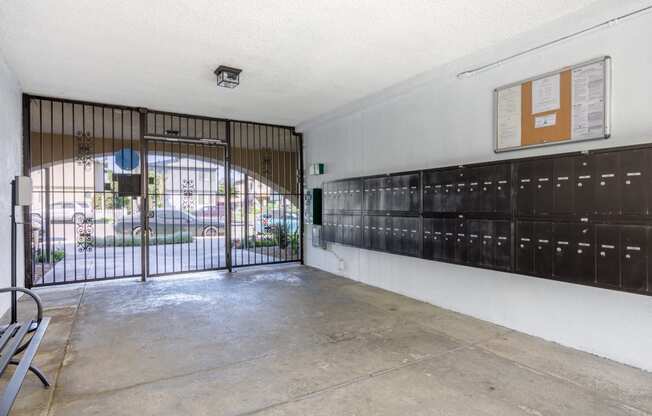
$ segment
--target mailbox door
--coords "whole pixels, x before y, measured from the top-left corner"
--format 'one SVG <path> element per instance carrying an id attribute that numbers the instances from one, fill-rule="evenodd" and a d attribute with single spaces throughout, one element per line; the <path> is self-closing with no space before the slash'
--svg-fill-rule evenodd
<path id="1" fill-rule="evenodd" d="M 536 275 L 544 277 L 548 277 L 552 276 L 553 256 L 553 234 L 552 223 L 546 222 L 537 222 L 534 226 L 535 240 L 535 257 L 534 262 Z"/>
<path id="2" fill-rule="evenodd" d="M 520 273 L 529 274 L 533 274 L 535 270 L 534 267 L 534 247 L 535 243 L 534 226 L 533 222 L 518 222 L 516 225 L 516 242 L 515 240 L 516 248 L 516 271 Z"/>
<path id="3" fill-rule="evenodd" d="M 597 255 L 596 262 L 597 268 L 596 272 L 597 282 L 600 284 L 616 287 L 620 287 L 621 277 L 620 257 L 621 249 L 619 231 L 619 227 L 614 225 L 596 225 Z"/>
<path id="4" fill-rule="evenodd" d="M 608 153 L 598 154 L 594 156 L 595 170 L 596 171 L 594 188 L 595 190 L 595 201 L 597 213 L 601 215 L 619 215 L 621 212 L 621 206 L 622 190 L 619 165 L 619 155 L 617 151 Z"/>
<path id="5" fill-rule="evenodd" d="M 574 159 L 574 171 L 575 175 L 574 196 L 575 213 L 581 216 L 585 216 L 596 212 L 594 200 L 595 182 L 594 161 L 592 156 L 582 155 Z"/>
<path id="6" fill-rule="evenodd" d="M 469 220 L 466 225 L 466 263 L 475 266 L 480 266 L 482 263 L 483 249 L 482 251 L 483 221 L 481 220 Z"/>
<path id="7" fill-rule="evenodd" d="M 535 183 L 534 190 L 534 211 L 536 215 L 547 215 L 553 213 L 553 158 L 534 161 L 534 179 Z"/>
<path id="8" fill-rule="evenodd" d="M 494 232 L 493 221 L 482 221 L 481 236 L 481 240 L 482 254 L 481 265 L 485 267 L 494 267 L 494 237 Z"/>
<path id="9" fill-rule="evenodd" d="M 494 179 L 495 183 L 495 212 L 508 214 L 511 213 L 511 173 L 510 164 L 506 163 L 505 164 L 497 165 L 494 171 L 495 175 Z"/>
<path id="10" fill-rule="evenodd" d="M 575 185 L 575 167 L 576 161 L 574 157 L 562 157 L 554 160 L 553 191 L 553 212 L 556 214 L 573 214 L 575 211 L 574 207 Z"/>
<path id="11" fill-rule="evenodd" d="M 627 215 L 642 216 L 647 215 L 648 211 L 649 189 L 650 185 L 649 170 L 650 154 L 649 150 L 638 149 L 636 150 L 628 150 L 620 152 L 620 179 L 622 187 L 622 214 Z"/>
<path id="12" fill-rule="evenodd" d="M 623 226 L 621 229 L 621 240 L 622 244 L 621 248 L 622 282 L 622 287 L 626 289 L 640 291 L 646 290 L 647 284 L 647 277 L 648 261 L 647 257 L 648 249 L 648 234 L 647 227 L 641 226 Z"/>
<path id="13" fill-rule="evenodd" d="M 533 162 L 529 161 L 527 162 L 520 162 L 516 164 L 516 206 L 517 214 L 521 216 L 530 216 L 534 215 L 534 192 L 535 182 Z"/>
<path id="14" fill-rule="evenodd" d="M 494 259 L 494 267 L 504 270 L 511 270 L 511 248 L 512 250 L 511 243 L 512 238 L 511 235 L 511 221 L 494 221 L 493 225 L 494 243 L 495 248 Z"/>

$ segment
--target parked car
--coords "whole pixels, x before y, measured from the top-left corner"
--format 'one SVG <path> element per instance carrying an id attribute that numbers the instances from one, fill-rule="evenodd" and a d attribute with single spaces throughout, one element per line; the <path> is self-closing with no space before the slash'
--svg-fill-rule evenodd
<path id="1" fill-rule="evenodd" d="M 91 205 L 86 202 L 56 202 L 51 204 L 50 209 L 50 222 L 68 222 L 79 223 L 85 220 L 94 218 L 94 211 Z M 32 222 L 43 223 L 43 214 L 40 206 L 32 206 Z"/>
<path id="2" fill-rule="evenodd" d="M 148 223 L 148 228 L 150 235 L 157 235 L 174 234 L 182 232 L 188 232 L 195 236 L 213 237 L 222 234 L 224 230 L 224 223 L 209 218 L 203 219 L 194 215 L 179 210 L 165 209 L 160 209 L 150 212 Z M 134 216 L 133 221 L 130 216 L 116 220 L 114 227 L 116 233 L 131 234 L 134 236 L 140 236 L 142 229 L 140 222 L 140 215 Z"/>
<path id="3" fill-rule="evenodd" d="M 214 206 L 205 206 L 197 208 L 193 213 L 194 216 L 206 222 L 210 222 L 214 224 L 218 224 L 223 227 L 225 223 L 225 214 L 224 207 Z"/>
<path id="4" fill-rule="evenodd" d="M 284 224 L 287 228 L 288 233 L 293 233 L 298 231 L 299 227 L 299 220 L 297 215 L 293 213 L 288 213 L 284 216 L 282 212 L 275 212 L 271 213 L 262 213 L 257 216 L 255 222 L 255 229 L 257 233 L 267 233 L 272 231 L 276 227 L 282 227 Z"/>

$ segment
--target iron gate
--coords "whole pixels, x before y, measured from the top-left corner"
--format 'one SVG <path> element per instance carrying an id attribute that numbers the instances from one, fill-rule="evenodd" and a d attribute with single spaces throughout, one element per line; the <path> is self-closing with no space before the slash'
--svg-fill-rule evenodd
<path id="1" fill-rule="evenodd" d="M 141 223 L 137 198 L 119 195 L 115 178 L 119 175 L 140 173 L 140 164 L 135 160 L 118 159 L 117 154 L 128 153 L 127 149 L 141 149 L 140 113 L 134 109 L 52 99 L 32 98 L 28 100 L 25 148 L 26 168 L 33 181 L 33 204 L 31 208 L 31 233 L 27 233 L 25 241 L 30 241 L 31 256 L 26 256 L 26 271 L 32 286 L 46 285 L 140 275 L 140 241 L 115 233 L 114 222 L 120 221 L 134 225 Z"/>
<path id="2" fill-rule="evenodd" d="M 218 269 L 302 260 L 302 225 L 301 138 L 292 128 L 153 111 L 137 108 L 25 95 L 24 100 L 25 125 L 24 150 L 25 173 L 33 178 L 34 201 L 29 213 L 32 227 L 25 227 L 26 269 L 26 283 L 32 287 L 76 282 Z"/>

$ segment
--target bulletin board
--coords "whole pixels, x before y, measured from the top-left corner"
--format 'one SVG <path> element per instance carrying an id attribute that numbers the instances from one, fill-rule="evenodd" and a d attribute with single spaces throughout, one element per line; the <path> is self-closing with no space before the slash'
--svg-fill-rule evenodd
<path id="1" fill-rule="evenodd" d="M 509 151 L 532 147 L 597 139 L 607 139 L 610 134 L 611 59 L 607 56 L 599 58 L 497 88 L 494 93 L 495 152 Z"/>

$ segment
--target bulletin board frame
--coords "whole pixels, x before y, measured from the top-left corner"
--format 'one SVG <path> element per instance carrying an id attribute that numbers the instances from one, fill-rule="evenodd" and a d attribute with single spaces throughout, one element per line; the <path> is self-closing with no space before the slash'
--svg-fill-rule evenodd
<path id="1" fill-rule="evenodd" d="M 610 56 L 605 55 L 598 58 L 589 60 L 531 77 L 496 88 L 493 92 L 493 96 L 494 106 L 493 110 L 494 130 L 494 152 L 497 153 L 520 150 L 553 145 L 573 143 L 590 140 L 608 139 L 611 135 L 611 109 L 612 79 L 612 60 Z M 546 140 L 544 139 L 537 143 L 524 144 L 523 131 L 523 122 L 521 125 L 520 137 L 521 144 L 516 146 L 500 147 L 499 102 L 499 92 L 520 86 L 522 89 L 529 85 L 530 89 L 529 93 L 524 95 L 529 99 L 531 98 L 531 85 L 535 81 L 557 75 L 572 74 L 572 71 L 579 68 L 586 67 L 600 62 L 604 63 L 603 68 L 604 72 L 603 77 L 604 89 L 602 131 L 597 134 L 592 134 L 585 137 L 573 138 L 570 132 L 567 137 Z M 567 99 L 567 109 L 561 108 L 559 109 L 566 111 L 565 118 L 569 124 L 573 117 L 573 103 Z M 570 91 L 566 93 L 571 95 L 573 86 L 571 77 L 570 82 Z M 532 108 L 529 104 L 526 106 L 521 103 L 521 108 Z M 526 114 L 533 119 L 535 115 Z M 526 118 L 521 115 L 523 120 Z"/>

